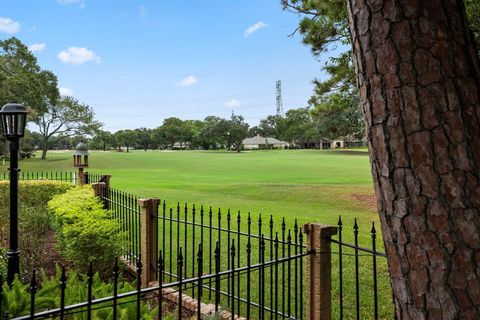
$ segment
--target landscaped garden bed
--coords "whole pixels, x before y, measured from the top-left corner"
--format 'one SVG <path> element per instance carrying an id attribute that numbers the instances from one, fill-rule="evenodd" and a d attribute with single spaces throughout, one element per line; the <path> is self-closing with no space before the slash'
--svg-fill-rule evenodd
<path id="1" fill-rule="evenodd" d="M 30 314 L 31 294 L 35 289 L 35 312 L 57 308 L 60 304 L 62 276 L 65 278 L 65 305 L 84 302 L 88 295 L 88 282 L 91 280 L 92 300 L 112 295 L 113 285 L 111 278 L 113 262 L 121 252 L 119 238 L 121 234 L 118 224 L 110 218 L 108 211 L 104 209 L 99 199 L 95 198 L 90 186 L 74 187 L 67 183 L 43 180 L 44 181 L 21 181 L 19 185 L 19 244 L 21 252 L 21 276 L 15 279 L 11 288 L 2 280 L 2 291 L 0 303 L 0 313 L 13 317 Z M 1 229 L 1 253 L 0 270 L 2 278 L 6 279 L 6 253 L 8 246 L 8 206 L 0 208 Z M 118 272 L 117 293 L 135 291 L 135 280 L 131 283 L 123 280 L 121 264 Z M 118 306 L 118 313 L 121 318 L 135 318 L 136 306 L 128 303 Z M 96 306 L 92 316 L 102 319 L 111 317 L 112 309 L 104 307 L 111 304 L 106 303 Z M 156 311 L 147 301 L 141 304 L 141 313 L 145 319 L 152 318 Z M 8 203 L 8 183 L 0 180 L 0 196 L 2 203 Z M 132 277 L 127 274 L 127 279 Z"/>

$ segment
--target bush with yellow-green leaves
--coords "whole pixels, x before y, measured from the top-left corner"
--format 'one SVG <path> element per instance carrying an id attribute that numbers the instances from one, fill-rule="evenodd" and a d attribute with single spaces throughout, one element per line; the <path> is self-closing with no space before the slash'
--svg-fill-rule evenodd
<path id="1" fill-rule="evenodd" d="M 114 258 L 120 254 L 122 234 L 118 222 L 111 219 L 109 211 L 104 209 L 100 200 L 94 196 L 90 186 L 72 188 L 65 193 L 56 196 L 48 203 L 48 207 L 55 217 L 55 228 L 57 232 L 57 238 L 62 255 L 75 266 L 78 271 L 86 271 L 90 261 L 92 261 L 96 270 L 103 272 L 109 272 Z"/>

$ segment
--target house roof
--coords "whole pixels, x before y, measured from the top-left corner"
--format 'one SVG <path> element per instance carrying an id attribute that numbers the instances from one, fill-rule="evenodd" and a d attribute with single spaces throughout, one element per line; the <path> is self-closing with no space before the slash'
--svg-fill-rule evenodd
<path id="1" fill-rule="evenodd" d="M 283 144 L 287 144 L 287 142 L 279 140 L 275 138 L 271 137 L 265 137 L 265 138 L 258 135 L 257 136 L 245 139 L 241 142 L 245 145 L 264 145 L 268 144 L 270 145 Z"/>

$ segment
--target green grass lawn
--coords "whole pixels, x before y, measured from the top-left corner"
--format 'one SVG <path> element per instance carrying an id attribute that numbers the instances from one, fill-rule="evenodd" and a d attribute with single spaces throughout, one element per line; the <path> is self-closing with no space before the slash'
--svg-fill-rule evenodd
<path id="1" fill-rule="evenodd" d="M 336 223 L 340 213 L 346 223 L 353 223 L 353 218 L 358 217 L 362 227 L 369 231 L 371 221 L 379 221 L 374 206 L 375 202 L 367 152 L 360 151 L 350 152 L 319 151 L 313 150 L 284 150 L 280 151 L 226 152 L 181 151 L 173 152 L 150 151 L 114 152 L 90 152 L 90 167 L 87 171 L 112 175 L 112 187 L 146 197 L 158 197 L 172 203 L 179 201 L 193 203 L 245 212 L 250 211 L 255 214 L 261 213 L 268 216 L 272 213 L 275 217 L 298 218 L 301 223 L 307 222 Z M 72 152 L 56 152 L 50 151 L 46 162 L 37 158 L 20 161 L 22 171 L 45 171 L 72 170 Z M 6 171 L 6 166 L 2 166 L 0 172 Z"/>
<path id="2" fill-rule="evenodd" d="M 368 153 L 361 150 L 347 151 L 290 150 L 241 152 L 173 151 L 145 151 L 134 150 L 128 153 L 111 151 L 103 152 L 89 152 L 90 172 L 112 175 L 112 187 L 144 197 L 157 197 L 172 205 L 178 202 L 221 208 L 223 213 L 229 208 L 236 214 L 239 209 L 244 218 L 249 211 L 256 222 L 260 213 L 267 221 L 272 214 L 278 230 L 283 216 L 291 229 L 296 218 L 300 226 L 309 222 L 315 222 L 335 225 L 340 214 L 344 223 L 344 240 L 353 242 L 353 222 L 356 217 L 360 228 L 360 245 L 371 247 L 370 231 L 372 222 L 378 223 Z M 37 158 L 20 161 L 22 171 L 72 171 L 72 152 L 51 152 L 45 162 Z M 363 313 L 367 319 L 372 315 L 371 274 L 371 258 L 362 257 L 361 276 L 365 283 L 361 285 Z M 381 313 L 382 318 L 389 318 L 392 312 L 388 278 L 385 259 L 379 258 L 379 269 L 381 277 L 379 286 Z M 345 316 L 354 315 L 354 293 L 353 260 L 346 257 L 344 264 L 345 270 L 344 289 L 346 293 L 345 303 L 348 311 Z M 338 295 L 338 270 L 334 265 L 334 295 Z M 378 248 L 383 248 L 379 227 Z M 338 251 L 337 245 L 332 245 L 333 251 Z M 6 166 L 2 166 L 0 172 L 6 171 Z"/>

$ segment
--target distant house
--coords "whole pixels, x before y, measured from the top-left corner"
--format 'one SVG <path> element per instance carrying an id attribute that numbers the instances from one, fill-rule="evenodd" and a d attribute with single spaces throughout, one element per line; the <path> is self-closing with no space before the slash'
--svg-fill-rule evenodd
<path id="1" fill-rule="evenodd" d="M 175 142 L 172 149 L 177 150 L 182 150 L 187 149 L 187 148 L 189 144 L 190 143 L 187 143 Z"/>
<path id="2" fill-rule="evenodd" d="M 345 141 L 342 139 L 336 139 L 331 142 L 331 148 L 335 149 L 338 148 L 345 148 L 346 144 L 345 146 Z"/>
<path id="3" fill-rule="evenodd" d="M 257 136 L 249 138 L 244 139 L 242 142 L 244 149 L 250 150 L 257 149 L 283 149 L 289 146 L 288 142 L 282 141 L 272 137 L 262 137 L 258 135 Z"/>
<path id="4" fill-rule="evenodd" d="M 292 147 L 303 149 L 328 149 L 332 148 L 332 141 L 328 139 L 324 138 L 320 138 L 315 140 L 297 141 L 296 140 Z"/>
<path id="5" fill-rule="evenodd" d="M 353 138 L 351 137 L 341 137 L 343 138 L 338 138 L 333 141 L 332 142 L 332 148 L 346 148 L 365 147 L 366 145 L 366 140 L 351 139 Z"/>

